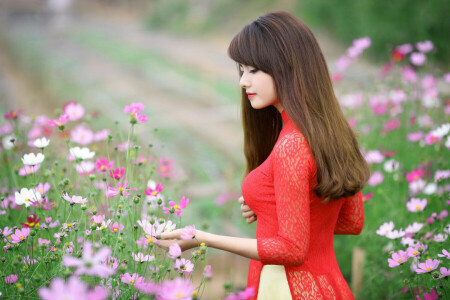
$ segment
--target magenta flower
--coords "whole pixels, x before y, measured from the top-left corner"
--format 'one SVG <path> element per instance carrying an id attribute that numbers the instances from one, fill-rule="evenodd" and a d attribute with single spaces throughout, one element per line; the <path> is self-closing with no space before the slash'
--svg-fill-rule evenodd
<path id="1" fill-rule="evenodd" d="M 137 111 L 133 116 L 132 119 L 132 123 L 135 119 L 138 123 L 143 123 L 148 122 L 148 120 L 146 116 L 146 115 L 138 113 Z"/>
<path id="2" fill-rule="evenodd" d="M 124 183 L 124 185 L 121 184 L 120 181 L 117 183 L 117 189 L 112 187 L 108 186 L 108 189 L 106 193 L 106 197 L 111 198 L 117 196 L 117 195 L 126 196 L 130 195 L 131 194 L 127 191 L 134 190 L 139 190 L 136 188 L 127 188 L 129 183 L 128 183 L 127 179 Z"/>
<path id="3" fill-rule="evenodd" d="M 27 238 L 27 237 L 30 233 L 30 228 L 26 227 L 19 230 L 20 229 L 16 229 L 14 234 L 11 235 L 11 242 L 14 243 L 19 243 Z"/>
<path id="4" fill-rule="evenodd" d="M 437 279 L 443 278 L 449 276 L 450 276 L 450 268 L 441 267 L 440 269 L 441 277 L 440 275 Z"/>
<path id="5" fill-rule="evenodd" d="M 62 114 L 58 119 L 54 120 L 48 120 L 48 125 L 51 127 L 57 127 L 61 129 L 62 130 L 64 129 L 64 125 L 66 124 L 69 119 L 69 115 L 65 114 Z"/>
<path id="6" fill-rule="evenodd" d="M 138 113 L 144 109 L 144 105 L 142 103 L 138 102 L 139 103 L 132 103 L 128 106 L 125 106 L 124 111 L 125 113 L 132 114 Z"/>
<path id="7" fill-rule="evenodd" d="M 204 270 L 203 274 L 205 278 L 209 279 L 212 278 L 212 274 L 211 265 L 206 265 L 204 269 Z"/>
<path id="8" fill-rule="evenodd" d="M 162 193 L 163 187 L 162 183 L 159 184 L 156 184 L 155 188 L 149 187 L 145 190 L 145 194 L 149 196 L 157 196 L 161 191 Z"/>
<path id="9" fill-rule="evenodd" d="M 442 138 L 434 135 L 433 131 L 430 131 L 425 137 L 425 142 L 427 145 L 431 145 L 436 143 L 442 140 Z"/>
<path id="10" fill-rule="evenodd" d="M 50 188 L 50 184 L 48 182 L 44 183 L 46 184 L 40 183 L 39 184 L 35 189 L 35 191 L 40 193 L 42 195 L 46 193 Z"/>
<path id="11" fill-rule="evenodd" d="M 99 172 L 104 172 L 113 168 L 114 166 L 114 161 L 108 161 L 108 159 L 106 158 L 100 158 L 95 162 L 96 170 Z"/>
<path id="12" fill-rule="evenodd" d="M 406 175 L 406 179 L 409 183 L 410 182 L 416 181 L 420 179 L 424 176 L 424 171 L 420 169 L 416 169 L 418 170 L 413 170 Z"/>
<path id="13" fill-rule="evenodd" d="M 110 171 L 110 173 L 109 173 L 111 178 L 116 179 L 121 179 L 124 175 L 125 171 L 125 167 L 121 167 L 119 170 L 119 168 L 115 168 L 115 169 Z"/>
<path id="14" fill-rule="evenodd" d="M 431 289 L 429 294 L 427 293 L 425 293 L 423 294 L 424 300 L 434 300 L 438 299 L 441 294 L 441 292 L 438 292 L 437 295 L 435 291 L 433 288 Z M 418 299 L 421 299 L 419 296 Z"/>
<path id="15" fill-rule="evenodd" d="M 103 288 L 99 286 L 95 286 L 93 290 L 89 290 L 87 284 L 82 281 L 76 276 L 71 276 L 66 283 L 63 279 L 58 277 L 52 280 L 49 287 L 43 287 L 38 290 L 38 294 L 40 298 L 44 300 L 67 299 L 85 299 L 92 300 L 94 299 L 99 300 L 103 300 L 108 298 L 108 291 Z"/>
<path id="16" fill-rule="evenodd" d="M 382 183 L 384 179 L 384 175 L 379 171 L 376 171 L 372 173 L 368 181 L 368 184 L 371 186 L 376 186 Z"/>
<path id="17" fill-rule="evenodd" d="M 254 296 L 255 294 L 254 287 L 252 286 L 250 287 L 248 287 L 244 290 L 240 292 L 239 293 L 238 295 L 239 299 L 246 300 Z"/>
<path id="18" fill-rule="evenodd" d="M 193 270 L 194 266 L 192 262 L 189 260 L 182 258 L 181 259 L 177 259 L 174 263 L 174 267 L 178 273 L 190 274 Z"/>
<path id="19" fill-rule="evenodd" d="M 111 253 L 111 249 L 106 246 L 97 251 L 95 254 L 93 253 L 92 242 L 86 241 L 83 248 L 83 254 L 81 259 L 77 258 L 67 255 L 63 256 L 62 262 L 64 266 L 69 267 L 75 267 L 77 268 L 73 275 L 87 274 L 88 275 L 106 278 L 114 274 L 114 269 L 108 267 L 102 264 L 102 261 L 109 257 Z"/>
<path id="20" fill-rule="evenodd" d="M 158 293 L 159 299 L 191 299 L 193 294 L 195 290 L 190 280 L 177 277 L 172 281 L 168 281 L 170 280 L 165 281 L 161 284 L 160 289 Z"/>
<path id="21" fill-rule="evenodd" d="M 411 198 L 411 200 L 410 201 L 406 203 L 407 210 L 411 212 L 414 212 L 423 211 L 427 204 L 427 199 Z"/>
<path id="22" fill-rule="evenodd" d="M 164 178 L 170 178 L 175 176 L 175 173 L 172 172 L 173 164 L 173 160 L 171 160 L 164 158 L 160 157 L 159 159 L 158 157 L 158 166 L 156 169 L 156 171 L 159 177 Z"/>
<path id="23" fill-rule="evenodd" d="M 386 121 L 383 125 L 382 134 L 385 134 L 391 131 L 395 130 L 399 128 L 401 124 L 401 121 L 398 119 L 393 119 Z"/>
<path id="24" fill-rule="evenodd" d="M 145 278 L 141 276 L 140 277 L 138 273 L 133 273 L 132 275 L 128 273 L 126 273 L 120 275 L 121 279 L 122 282 L 124 283 L 133 285 L 137 283 L 143 283 L 145 279 Z"/>
<path id="25" fill-rule="evenodd" d="M 169 247 L 168 254 L 168 256 L 173 259 L 175 259 L 181 256 L 182 252 L 181 248 L 180 247 L 176 242 Z"/>
<path id="26" fill-rule="evenodd" d="M 105 259 L 102 262 L 104 265 L 115 270 L 116 269 L 119 267 L 119 263 L 120 263 L 119 259 L 115 257 L 109 257 Z"/>
<path id="27" fill-rule="evenodd" d="M 124 227 L 124 225 L 122 224 L 118 224 L 120 223 L 116 222 L 110 226 L 111 230 L 111 232 L 116 232 L 123 231 Z"/>
<path id="28" fill-rule="evenodd" d="M 400 250 L 397 252 L 399 253 L 395 252 L 393 253 L 391 258 L 388 259 L 389 267 L 392 268 L 399 266 L 399 265 L 404 263 L 408 260 L 409 256 L 408 258 L 407 252 Z"/>
<path id="29" fill-rule="evenodd" d="M 134 260 L 142 263 L 146 261 L 151 261 L 156 257 L 148 255 L 144 255 L 144 254 L 140 252 L 136 255 L 133 251 L 132 255 Z"/>
<path id="30" fill-rule="evenodd" d="M 70 102 L 64 106 L 64 113 L 69 116 L 69 120 L 74 121 L 81 119 L 84 116 L 85 112 L 85 111 L 82 105 L 79 103 L 72 101 L 74 102 Z"/>
<path id="31" fill-rule="evenodd" d="M 187 198 L 184 196 L 183 196 L 179 204 L 178 204 L 173 201 L 169 201 L 169 205 L 174 208 L 174 213 L 178 215 L 180 217 L 182 214 L 182 209 L 183 209 L 187 206 L 189 202 L 189 198 Z M 170 209 L 165 207 L 163 207 L 163 209 L 164 213 L 169 214 L 170 214 Z"/>
<path id="32" fill-rule="evenodd" d="M 440 261 L 436 259 L 432 260 L 433 259 L 427 259 L 424 263 L 420 263 L 418 264 L 418 268 L 415 270 L 417 274 L 428 273 L 436 269 L 440 263 Z"/>
<path id="33" fill-rule="evenodd" d="M 185 240 L 193 239 L 195 237 L 196 233 L 195 225 L 189 225 L 182 229 L 181 235 L 180 237 Z"/>
<path id="34" fill-rule="evenodd" d="M 18 276 L 16 274 L 12 274 L 10 275 L 6 277 L 5 276 L 5 281 L 7 284 L 11 284 L 15 283 L 18 279 Z"/>

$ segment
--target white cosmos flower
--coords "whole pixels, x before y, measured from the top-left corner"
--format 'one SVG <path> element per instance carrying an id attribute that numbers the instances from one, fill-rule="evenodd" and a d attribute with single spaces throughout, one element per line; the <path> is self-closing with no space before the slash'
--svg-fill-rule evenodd
<path id="1" fill-rule="evenodd" d="M 42 149 L 48 146 L 50 142 L 50 140 L 49 140 L 44 137 L 39 139 L 39 138 L 34 141 L 34 146 L 38 148 Z"/>
<path id="2" fill-rule="evenodd" d="M 42 163 L 45 157 L 42 153 L 38 153 L 36 156 L 34 153 L 28 153 L 30 154 L 25 154 L 22 159 L 24 165 L 29 165 L 33 166 Z"/>
<path id="3" fill-rule="evenodd" d="M 7 150 L 14 148 L 15 144 L 14 144 L 16 139 L 14 135 L 6 135 L 8 136 L 4 136 L 2 140 L 3 148 Z"/>
<path id="4" fill-rule="evenodd" d="M 17 205 L 21 205 L 25 204 L 26 207 L 28 207 L 33 203 L 41 200 L 41 194 L 38 192 L 32 189 L 22 188 L 20 192 L 15 192 L 15 202 Z"/>
<path id="5" fill-rule="evenodd" d="M 430 183 L 426 185 L 423 191 L 424 194 L 429 195 L 436 193 L 438 187 L 436 183 Z"/>
<path id="6" fill-rule="evenodd" d="M 393 230 L 387 233 L 385 236 L 390 239 L 395 239 L 405 236 L 405 230 L 404 232 L 401 228 L 400 230 Z"/>
<path id="7" fill-rule="evenodd" d="M 390 159 L 384 163 L 384 170 L 389 173 L 391 173 L 397 170 L 398 170 L 399 166 L 399 162 L 398 161 L 394 159 Z"/>
<path id="8" fill-rule="evenodd" d="M 414 222 L 414 223 L 408 226 L 405 230 L 406 233 L 416 233 L 425 225 L 422 223 Z"/>
<path id="9" fill-rule="evenodd" d="M 72 154 L 75 158 L 84 159 L 90 159 L 94 157 L 95 153 L 90 151 L 89 148 L 85 147 L 82 148 L 78 147 L 73 147 L 75 148 L 70 148 L 70 154 Z"/>
<path id="10" fill-rule="evenodd" d="M 442 124 L 441 126 L 436 129 L 432 131 L 433 136 L 442 138 L 443 137 L 449 133 L 450 129 L 450 123 L 445 123 L 447 124 Z"/>

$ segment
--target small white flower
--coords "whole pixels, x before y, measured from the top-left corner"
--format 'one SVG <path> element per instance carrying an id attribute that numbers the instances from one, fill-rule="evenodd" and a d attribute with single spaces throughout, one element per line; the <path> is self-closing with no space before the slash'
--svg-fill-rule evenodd
<path id="1" fill-rule="evenodd" d="M 447 123 L 442 125 L 436 129 L 432 131 L 433 136 L 437 137 L 442 138 L 449 133 L 450 129 L 450 123 Z"/>
<path id="2" fill-rule="evenodd" d="M 401 241 L 401 244 L 406 246 L 406 245 L 410 246 L 414 246 L 416 242 L 417 241 L 409 237 L 403 237 Z"/>
<path id="3" fill-rule="evenodd" d="M 438 234 L 433 237 L 434 241 L 439 242 L 444 242 L 448 237 L 448 235 L 446 234 L 444 235 L 440 233 L 441 234 Z"/>
<path id="4" fill-rule="evenodd" d="M 78 147 L 73 147 L 75 148 L 70 148 L 70 154 L 72 154 L 75 158 L 84 159 L 90 159 L 94 157 L 95 153 L 90 151 L 89 148 L 85 147 L 82 148 Z"/>
<path id="5" fill-rule="evenodd" d="M 408 226 L 405 230 L 406 233 L 417 233 L 424 225 L 425 224 L 421 223 L 414 222 L 414 223 Z"/>
<path id="6" fill-rule="evenodd" d="M 41 194 L 38 192 L 32 189 L 22 188 L 20 192 L 15 192 L 15 202 L 17 205 L 21 205 L 25 204 L 26 207 L 28 207 L 33 203 L 41 200 Z"/>
<path id="7" fill-rule="evenodd" d="M 365 154 L 365 158 L 368 164 L 379 163 L 381 163 L 384 159 L 384 157 L 380 151 L 376 150 L 371 150 L 373 151 L 369 151 Z"/>
<path id="8" fill-rule="evenodd" d="M 436 193 L 438 187 L 436 183 L 430 183 L 426 185 L 423 191 L 424 194 L 429 195 Z"/>
<path id="9" fill-rule="evenodd" d="M 387 233 L 391 232 L 394 228 L 394 224 L 391 220 L 388 224 L 387 222 L 383 224 L 382 224 L 378 230 L 376 232 L 377 234 L 382 236 L 386 236 Z"/>
<path id="10" fill-rule="evenodd" d="M 151 261 L 155 258 L 153 257 L 155 256 L 145 255 L 144 254 L 140 252 L 136 255 L 133 251 L 132 255 L 135 261 L 140 262 Z"/>
<path id="11" fill-rule="evenodd" d="M 391 173 L 397 170 L 398 170 L 399 166 L 399 162 L 398 161 L 394 159 L 390 159 L 384 163 L 384 170 L 389 173 Z"/>
<path id="12" fill-rule="evenodd" d="M 13 135 L 8 135 L 4 137 L 3 137 L 2 141 L 3 147 L 4 149 L 9 150 L 13 148 L 14 148 L 16 139 L 17 138 Z"/>
<path id="13" fill-rule="evenodd" d="M 390 239 L 396 239 L 404 236 L 405 234 L 405 232 L 401 229 L 399 230 L 395 230 L 391 231 L 386 234 L 386 237 Z"/>
<path id="14" fill-rule="evenodd" d="M 450 136 L 448 136 L 446 140 L 445 145 L 446 148 L 450 149 Z"/>
<path id="15" fill-rule="evenodd" d="M 36 156 L 34 153 L 28 153 L 30 154 L 25 154 L 22 159 L 22 161 L 24 164 L 25 165 L 29 165 L 33 166 L 42 163 L 45 157 L 42 153 L 38 153 Z"/>
<path id="16" fill-rule="evenodd" d="M 42 149 L 48 146 L 50 142 L 50 140 L 49 140 L 44 137 L 39 139 L 39 138 L 34 141 L 34 146 L 38 148 Z"/>

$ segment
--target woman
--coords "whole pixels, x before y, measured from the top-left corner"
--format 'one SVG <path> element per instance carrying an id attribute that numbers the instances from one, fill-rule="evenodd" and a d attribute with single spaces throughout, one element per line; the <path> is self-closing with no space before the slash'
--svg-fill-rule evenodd
<path id="1" fill-rule="evenodd" d="M 317 41 L 307 26 L 293 15 L 285 12 L 276 12 L 262 16 L 247 26 L 233 38 L 228 50 L 229 55 L 239 66 L 242 95 L 242 113 L 244 132 L 244 148 L 247 164 L 242 190 L 246 205 L 242 207 L 245 217 L 256 216 L 246 221 L 251 222 L 257 217 L 256 239 L 250 239 L 222 236 L 198 231 L 195 240 L 183 241 L 180 237 L 180 230 L 162 235 L 161 245 L 166 247 L 177 241 L 184 251 L 204 242 L 208 246 L 238 254 L 251 259 L 248 278 L 248 286 L 254 286 L 257 294 L 253 299 L 353 299 L 352 294 L 339 269 L 335 256 L 333 245 L 333 234 L 359 234 L 362 230 L 364 218 L 361 190 L 369 176 L 369 168 L 361 154 L 357 141 L 344 116 L 336 99 L 326 63 Z"/>

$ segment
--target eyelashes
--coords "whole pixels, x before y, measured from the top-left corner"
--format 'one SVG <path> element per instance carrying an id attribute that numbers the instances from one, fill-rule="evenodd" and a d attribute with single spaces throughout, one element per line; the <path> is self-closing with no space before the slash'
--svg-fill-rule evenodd
<path id="1" fill-rule="evenodd" d="M 251 69 L 249 72 L 249 73 L 254 74 L 258 72 L 260 70 L 256 69 Z M 240 66 L 239 71 L 239 73 L 242 78 L 244 71 Z"/>

